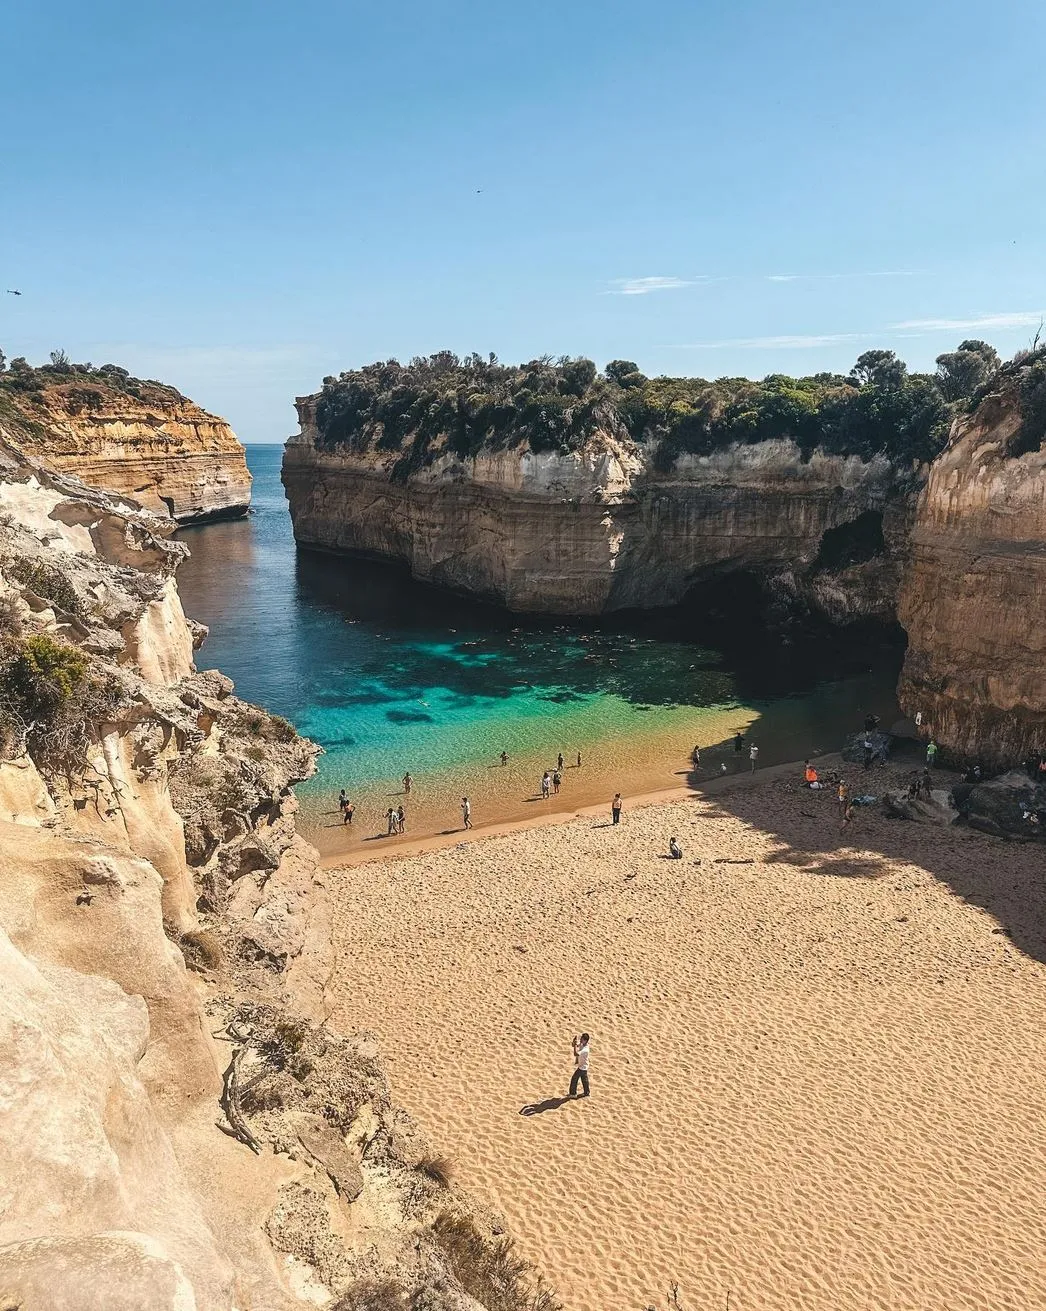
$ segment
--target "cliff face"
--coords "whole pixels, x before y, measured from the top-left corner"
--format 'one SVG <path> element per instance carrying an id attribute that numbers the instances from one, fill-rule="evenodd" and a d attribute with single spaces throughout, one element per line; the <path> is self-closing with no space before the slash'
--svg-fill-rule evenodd
<path id="1" fill-rule="evenodd" d="M 439 1233 L 438 1218 L 454 1209 L 479 1252 L 495 1249 L 495 1221 L 422 1166 L 434 1154 L 391 1098 L 372 1037 L 337 1035 L 325 1026 L 325 987 L 333 966 L 325 887 L 315 851 L 295 833 L 293 784 L 311 773 L 316 750 L 283 721 L 239 701 L 221 673 L 195 671 L 192 654 L 205 632 L 183 617 L 174 573 L 187 548 L 167 540 L 172 528 L 131 503 L 46 468 L 17 450 L 0 423 L 0 1038 L 0 1299 L 25 1311 L 239 1311 L 363 1305 L 366 1296 L 442 1311 L 475 1311 Z"/>
<path id="2" fill-rule="evenodd" d="M 913 498 L 889 461 L 814 455 L 805 462 L 792 442 L 774 441 L 732 448 L 706 457 L 682 455 L 667 473 L 656 471 L 645 449 L 621 437 L 603 432 L 572 454 L 510 450 L 483 452 L 468 461 L 446 452 L 402 479 L 396 472 L 400 452 L 323 447 L 316 425 L 316 396 L 297 400 L 302 433 L 287 443 L 282 471 L 297 542 L 302 546 L 361 554 L 405 562 L 415 577 L 500 603 L 512 610 L 587 615 L 625 608 L 665 606 L 681 602 L 692 588 L 731 573 L 752 572 L 775 594 L 841 619 L 891 614 L 904 522 Z"/>
<path id="3" fill-rule="evenodd" d="M 910 640 L 900 685 L 901 703 L 912 716 L 921 710 L 924 723 L 939 743 L 965 756 L 1014 761 L 1046 746 L 1046 459 L 1034 421 L 1029 390 L 1031 369 L 1018 370 L 970 416 L 956 422 L 947 449 L 936 459 L 918 503 L 912 541 L 912 559 L 901 589 L 898 613 Z"/>
<path id="4" fill-rule="evenodd" d="M 130 496 L 158 515 L 169 516 L 183 524 L 243 515 L 249 509 L 251 484 L 244 449 L 227 423 L 165 386 L 135 383 L 134 393 L 111 385 L 91 374 L 84 380 L 64 381 L 62 375 L 50 375 L 42 388 L 30 392 L 5 388 L 0 400 L 0 417 L 17 430 L 20 448 L 57 470 L 75 475 L 90 484 Z"/>

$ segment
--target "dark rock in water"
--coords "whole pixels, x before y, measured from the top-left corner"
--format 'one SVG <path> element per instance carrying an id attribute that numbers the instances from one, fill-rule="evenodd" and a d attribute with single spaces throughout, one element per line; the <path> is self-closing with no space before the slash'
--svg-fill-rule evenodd
<path id="1" fill-rule="evenodd" d="M 888 760 L 892 743 L 891 735 L 880 730 L 868 730 L 851 735 L 842 749 L 842 757 L 847 763 L 864 764 L 868 750 L 871 752 L 873 763 L 884 763 Z"/>
<path id="2" fill-rule="evenodd" d="M 1046 841 L 1046 785 L 1033 783 L 1024 772 L 1012 771 L 1000 777 L 971 787 L 965 797 L 961 795 L 956 798 L 971 826 L 992 834 L 1042 841 Z"/>

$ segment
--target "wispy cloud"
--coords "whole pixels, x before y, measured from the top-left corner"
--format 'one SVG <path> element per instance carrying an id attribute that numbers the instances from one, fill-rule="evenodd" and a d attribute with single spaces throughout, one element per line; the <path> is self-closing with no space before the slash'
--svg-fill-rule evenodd
<path id="1" fill-rule="evenodd" d="M 660 291 L 673 290 L 693 286 L 711 279 L 700 277 L 686 279 L 672 276 L 651 276 L 628 279 L 617 279 L 607 294 L 635 296 Z"/>
<path id="2" fill-rule="evenodd" d="M 875 334 L 861 333 L 836 333 L 832 334 L 799 334 L 727 339 L 675 345 L 670 349 L 697 350 L 706 350 L 727 348 L 742 349 L 811 349 L 842 342 L 864 340 Z"/>
<path id="3" fill-rule="evenodd" d="M 875 270 L 869 271 L 826 273 L 796 273 L 767 275 L 767 281 L 785 283 L 800 280 L 840 280 L 870 278 L 899 278 L 920 276 L 926 271 L 920 270 Z"/>
<path id="4" fill-rule="evenodd" d="M 1026 311 L 988 314 L 967 318 L 935 318 L 906 320 L 889 326 L 895 331 L 916 334 L 959 331 L 978 328 L 993 329 L 1006 329 L 1035 326 L 1043 319 L 1043 311 Z"/>

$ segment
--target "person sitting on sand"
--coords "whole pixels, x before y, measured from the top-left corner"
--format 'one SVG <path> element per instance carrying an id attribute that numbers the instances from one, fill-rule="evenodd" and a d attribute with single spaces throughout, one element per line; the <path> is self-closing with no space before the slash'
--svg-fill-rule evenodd
<path id="1" fill-rule="evenodd" d="M 682 859 L 683 855 L 682 849 L 676 837 L 673 836 L 670 840 L 669 845 L 669 851 L 671 859 Z"/>
<path id="2" fill-rule="evenodd" d="M 463 828 L 467 830 L 472 828 L 471 817 L 471 807 L 469 799 L 466 795 L 461 801 L 461 809 L 463 824 Z"/>
<path id="3" fill-rule="evenodd" d="M 584 1091 L 582 1095 L 587 1098 L 590 1094 L 589 1069 L 590 1037 L 588 1033 L 583 1033 L 579 1036 L 574 1036 L 572 1040 L 572 1046 L 575 1068 L 570 1082 L 569 1093 L 570 1098 L 576 1098 L 579 1082 Z"/>
<path id="4" fill-rule="evenodd" d="M 805 781 L 808 786 L 818 782 L 818 773 L 809 760 L 805 760 L 805 764 L 804 773 Z"/>
<path id="5" fill-rule="evenodd" d="M 618 825 L 620 821 L 620 817 L 622 808 L 622 799 L 620 793 L 616 793 L 612 802 L 612 821 L 614 825 Z"/>

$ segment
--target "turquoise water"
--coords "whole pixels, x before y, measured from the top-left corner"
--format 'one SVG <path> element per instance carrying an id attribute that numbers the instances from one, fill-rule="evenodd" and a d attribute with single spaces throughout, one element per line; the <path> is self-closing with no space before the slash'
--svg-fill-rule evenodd
<path id="1" fill-rule="evenodd" d="M 243 520 L 187 529 L 180 534 L 193 553 L 178 577 L 186 611 L 212 629 L 198 660 L 199 667 L 219 667 L 236 681 L 238 694 L 285 716 L 325 748 L 319 774 L 303 791 L 319 793 L 345 786 L 362 791 L 398 779 L 407 768 L 416 776 L 488 765 L 502 751 L 536 759 L 551 751 L 589 751 L 599 744 L 626 759 L 632 744 L 668 735 L 683 743 L 706 727 L 705 746 L 759 716 L 764 759 L 802 757 L 814 735 L 826 749 L 868 708 L 890 714 L 899 654 L 892 646 L 832 650 L 819 642 L 815 661 L 808 652 L 761 634 L 739 633 L 732 618 L 705 613 L 700 620 L 680 613 L 623 617 L 600 623 L 572 623 L 514 616 L 419 585 L 395 566 L 296 551 L 279 474 L 282 448 L 250 445 L 247 456 L 254 477 L 253 514 Z"/>

